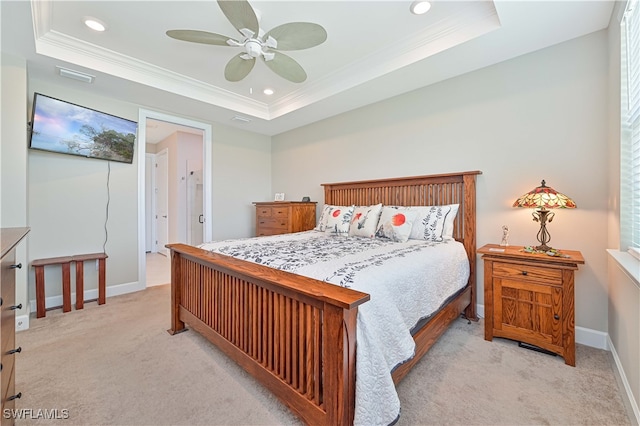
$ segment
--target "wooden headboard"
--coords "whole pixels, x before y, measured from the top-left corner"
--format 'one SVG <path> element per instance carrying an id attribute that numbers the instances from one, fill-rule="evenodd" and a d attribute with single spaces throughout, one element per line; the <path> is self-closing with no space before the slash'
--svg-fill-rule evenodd
<path id="1" fill-rule="evenodd" d="M 463 244 L 467 253 L 470 263 L 470 272 L 469 284 L 474 287 L 472 304 L 475 311 L 476 259 L 476 178 L 482 171 L 468 171 L 466 172 L 359 181 L 321 184 L 324 188 L 324 204 L 341 205 L 371 205 L 381 203 L 385 205 L 412 206 L 421 206 L 455 204 L 459 204 L 459 210 L 454 223 L 454 238 Z"/>

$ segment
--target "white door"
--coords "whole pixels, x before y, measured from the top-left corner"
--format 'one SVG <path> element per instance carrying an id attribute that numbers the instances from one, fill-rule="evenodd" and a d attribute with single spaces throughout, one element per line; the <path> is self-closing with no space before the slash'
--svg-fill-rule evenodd
<path id="1" fill-rule="evenodd" d="M 159 253 L 168 256 L 168 250 L 165 246 L 168 242 L 168 226 L 169 222 L 168 217 L 168 150 L 165 149 L 156 155 L 155 179 L 156 205 L 156 250 Z"/>
<path id="2" fill-rule="evenodd" d="M 202 170 L 189 170 L 188 166 L 187 187 L 187 200 L 186 204 L 187 210 L 187 243 L 191 245 L 198 245 L 204 242 L 204 220 Z"/>
<path id="3" fill-rule="evenodd" d="M 154 252 L 158 249 L 155 246 L 154 226 L 155 222 L 154 196 L 155 186 L 154 181 L 155 159 L 155 155 L 147 153 L 145 156 L 145 252 Z"/>

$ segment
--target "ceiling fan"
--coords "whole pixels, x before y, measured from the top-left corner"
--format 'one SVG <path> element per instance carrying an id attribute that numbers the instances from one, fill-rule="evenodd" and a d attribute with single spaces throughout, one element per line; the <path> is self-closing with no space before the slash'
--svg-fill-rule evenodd
<path id="1" fill-rule="evenodd" d="M 226 65 L 224 75 L 228 81 L 236 82 L 245 78 L 253 68 L 258 57 L 262 57 L 266 65 L 277 74 L 286 79 L 295 83 L 300 83 L 306 80 L 307 75 L 304 69 L 292 58 L 281 52 L 311 48 L 324 42 L 328 35 L 323 27 L 315 23 L 299 22 L 287 23 L 276 27 L 265 33 L 260 27 L 258 18 L 252 6 L 245 0 L 218 0 L 217 3 L 226 17 L 243 37 L 236 39 L 211 32 L 195 30 L 170 30 L 165 33 L 170 37 L 180 40 L 198 43 L 242 48 L 242 52 L 232 58 Z"/>

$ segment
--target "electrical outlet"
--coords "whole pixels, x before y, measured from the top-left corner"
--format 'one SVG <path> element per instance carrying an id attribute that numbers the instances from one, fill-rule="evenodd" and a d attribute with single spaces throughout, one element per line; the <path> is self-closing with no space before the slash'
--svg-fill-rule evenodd
<path id="1" fill-rule="evenodd" d="M 16 322 L 16 331 L 19 331 L 27 329 L 27 325 L 25 321 L 23 320 L 18 319 Z"/>

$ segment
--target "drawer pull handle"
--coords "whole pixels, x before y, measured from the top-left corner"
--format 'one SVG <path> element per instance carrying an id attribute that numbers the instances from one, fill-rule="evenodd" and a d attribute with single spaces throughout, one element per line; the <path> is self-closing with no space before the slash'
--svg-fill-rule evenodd
<path id="1" fill-rule="evenodd" d="M 10 401 L 21 398 L 22 394 L 20 391 L 19 393 L 14 395 L 7 398 L 7 401 Z"/>
<path id="2" fill-rule="evenodd" d="M 7 351 L 8 356 L 9 355 L 17 353 L 20 353 L 22 349 L 20 348 L 22 347 L 18 347 L 18 348 Z"/>
<path id="3" fill-rule="evenodd" d="M 522 271 L 522 275 L 527 276 L 528 274 L 528 272 L 526 271 Z"/>
<path id="4" fill-rule="evenodd" d="M 555 320 L 559 320 L 560 318 L 558 314 L 554 314 L 554 318 Z"/>
<path id="5" fill-rule="evenodd" d="M 18 263 L 20 264 L 16 264 L 10 265 L 10 269 L 21 269 L 22 267 L 22 263 Z"/>
<path id="6" fill-rule="evenodd" d="M 14 305 L 9 308 L 11 310 L 17 310 L 22 309 L 22 304 L 18 304 L 20 305 Z"/>

